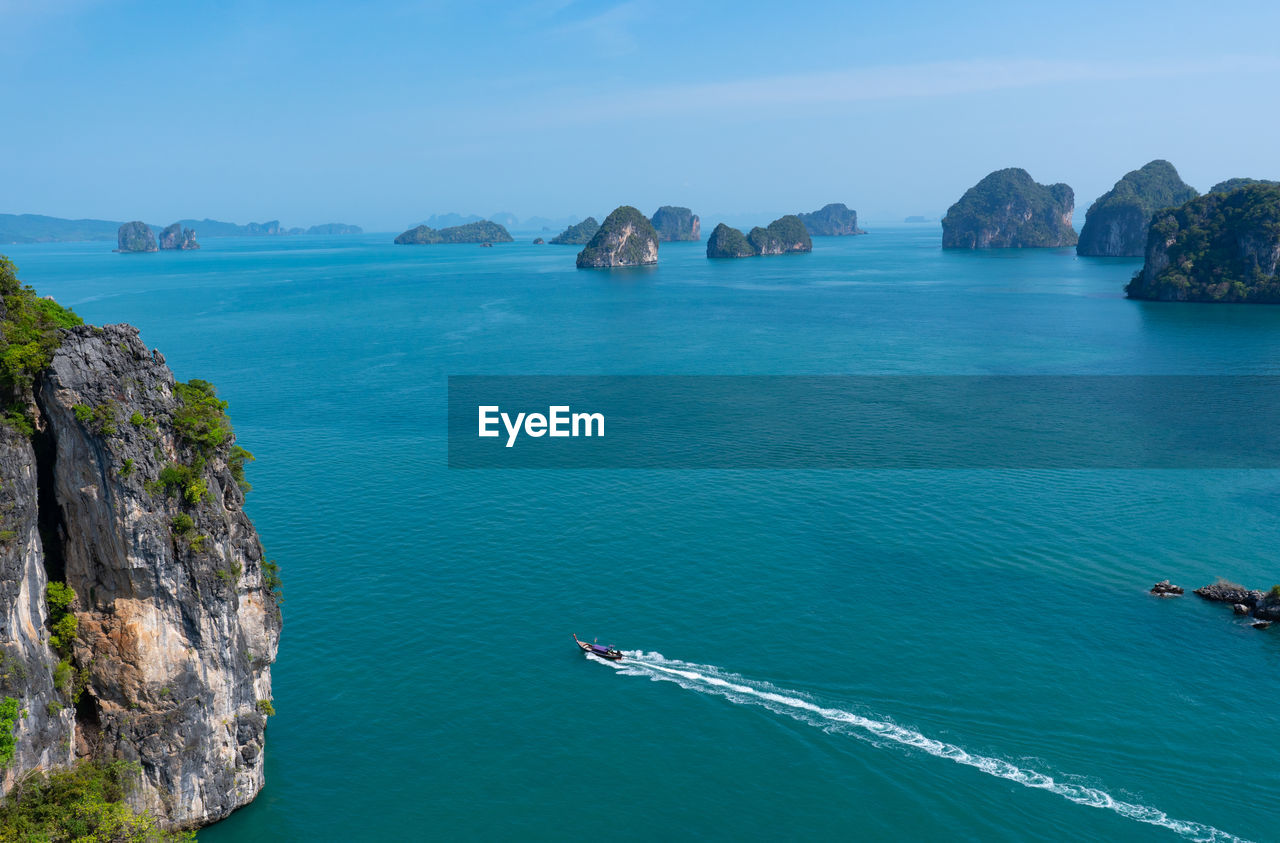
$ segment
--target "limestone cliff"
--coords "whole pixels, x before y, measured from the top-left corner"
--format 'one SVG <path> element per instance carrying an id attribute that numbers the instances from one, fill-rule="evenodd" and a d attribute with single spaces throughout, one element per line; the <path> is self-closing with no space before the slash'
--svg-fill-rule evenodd
<path id="1" fill-rule="evenodd" d="M 970 189 L 950 208 L 942 221 L 944 249 L 971 249 L 1075 246 L 1078 236 L 1071 225 L 1074 206 L 1074 193 L 1067 184 L 1044 185 L 1036 183 L 1026 171 L 1018 168 L 1008 168 L 991 173 Z"/>
<path id="2" fill-rule="evenodd" d="M 174 223 L 162 230 L 159 240 L 159 249 L 164 250 L 190 250 L 199 249 L 200 245 L 196 240 L 195 231 L 189 228 L 185 228 L 179 223 Z"/>
<path id="3" fill-rule="evenodd" d="M 661 241 L 665 242 L 686 241 L 698 241 L 700 237 L 700 218 L 688 208 L 675 206 L 663 206 L 658 209 L 650 220 Z"/>
<path id="4" fill-rule="evenodd" d="M 0 702 L 0 776 L 5 794 L 28 771 L 53 769 L 79 759 L 136 761 L 142 777 L 129 800 L 170 828 L 210 824 L 252 800 L 263 785 L 263 740 L 267 713 L 271 713 L 271 672 L 281 628 L 276 575 L 243 508 L 243 463 L 252 456 L 236 446 L 223 403 L 204 380 L 178 384 L 158 352 L 148 351 L 130 325 L 88 327 L 68 311 L 19 284 L 10 262 L 0 256 L 0 388 L 10 408 L 0 420 Z"/>
<path id="5" fill-rule="evenodd" d="M 1185 203 L 1198 195 L 1196 190 L 1183 182 L 1172 164 L 1163 160 L 1155 160 L 1127 174 L 1115 184 L 1112 190 L 1097 199 L 1088 209 L 1077 247 L 1077 254 L 1088 256 L 1136 257 L 1144 254 L 1151 217 L 1159 210 Z"/>
<path id="6" fill-rule="evenodd" d="M 1129 298 L 1168 301 L 1242 303 L 1280 303 L 1280 184 L 1257 182 L 1226 192 L 1213 191 L 1175 208 L 1166 209 L 1156 214 L 1150 225 L 1143 268 L 1126 286 Z"/>
<path id="7" fill-rule="evenodd" d="M 595 235 L 577 257 L 577 267 L 582 268 L 605 268 L 657 264 L 658 258 L 659 238 L 650 221 L 637 209 L 631 206 L 620 206 L 607 217 Z"/>
<path id="8" fill-rule="evenodd" d="M 772 222 L 766 227 L 754 227 L 745 237 L 741 232 L 722 223 L 717 226 L 708 241 L 707 258 L 727 258 L 750 257 L 812 251 L 812 240 L 806 227 L 796 215 L 785 215 Z"/>
<path id="9" fill-rule="evenodd" d="M 117 251 L 124 253 L 157 251 L 157 245 L 155 235 L 147 225 L 139 220 L 120 225 L 117 236 L 118 244 Z"/>
<path id="10" fill-rule="evenodd" d="M 753 257 L 757 254 L 754 248 L 742 232 L 723 223 L 719 223 L 713 231 L 707 242 L 707 257 L 715 259 L 728 258 Z"/>

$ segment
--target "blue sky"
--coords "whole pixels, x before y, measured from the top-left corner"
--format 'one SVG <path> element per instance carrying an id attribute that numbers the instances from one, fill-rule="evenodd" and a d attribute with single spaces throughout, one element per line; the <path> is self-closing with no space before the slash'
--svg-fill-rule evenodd
<path id="1" fill-rule="evenodd" d="M 1024 2 L 751 3 L 579 0 L 487 2 L 119 2 L 0 0 L 0 112 L 5 116 L 0 156 L 0 212 L 165 221 L 205 216 L 242 222 L 275 218 L 291 226 L 341 220 L 391 232 L 440 212 L 599 216 L 623 202 L 650 212 L 661 204 L 686 204 L 709 220 L 724 215 L 777 215 L 842 200 L 870 221 L 941 214 L 966 188 L 994 168 L 1022 165 L 1040 182 L 1065 181 L 1076 189 L 1078 215 L 1128 169 L 1165 157 L 1199 190 L 1230 176 L 1277 177 L 1280 4 L 1202 2 L 1037 4 Z"/>

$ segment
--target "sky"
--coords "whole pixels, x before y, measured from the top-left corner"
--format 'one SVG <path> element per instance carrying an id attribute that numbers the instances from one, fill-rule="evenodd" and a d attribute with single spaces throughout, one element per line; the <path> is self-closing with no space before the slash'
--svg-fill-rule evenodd
<path id="1" fill-rule="evenodd" d="M 1020 165 L 1041 183 L 1067 182 L 1076 190 L 1077 217 L 1123 174 L 1154 158 L 1167 158 L 1200 191 L 1229 176 L 1279 177 L 1280 5 L 1273 2 L 923 2 L 719 2 L 715 0 L 525 0 L 453 2 L 93 2 L 89 0 L 0 0 L 0 212 L 166 222 L 205 217 L 240 222 L 278 219 L 288 227 L 347 221 L 374 231 L 399 231 L 436 213 L 601 216 L 622 203 L 650 213 L 662 204 L 688 205 L 705 220 L 796 212 L 844 201 L 867 222 L 940 215 L 969 187 L 993 169 Z"/>

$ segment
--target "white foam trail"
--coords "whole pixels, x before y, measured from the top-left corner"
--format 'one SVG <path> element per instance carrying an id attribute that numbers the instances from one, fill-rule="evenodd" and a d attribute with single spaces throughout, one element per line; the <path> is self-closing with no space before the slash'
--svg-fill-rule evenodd
<path id="1" fill-rule="evenodd" d="M 1169 829 L 1186 838 L 1207 843 L 1249 843 L 1243 839 L 1211 826 L 1176 819 L 1153 807 L 1120 800 L 1098 788 L 1058 781 L 1049 775 L 996 758 L 969 753 L 961 747 L 930 738 L 918 732 L 882 719 L 875 719 L 844 710 L 820 706 L 789 691 L 723 671 L 715 667 L 665 659 L 661 654 L 625 650 L 623 662 L 587 657 L 618 670 L 619 674 L 645 676 L 655 681 L 671 681 L 687 689 L 720 696 L 737 703 L 758 705 L 824 729 L 912 747 L 934 756 L 975 768 L 989 775 L 1014 782 L 1026 787 L 1049 791 L 1077 804 L 1110 810 L 1133 820 Z"/>

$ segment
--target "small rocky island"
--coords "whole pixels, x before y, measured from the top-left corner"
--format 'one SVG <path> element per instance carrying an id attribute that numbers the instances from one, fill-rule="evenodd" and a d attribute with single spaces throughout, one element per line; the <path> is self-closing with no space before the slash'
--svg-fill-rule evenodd
<path id="1" fill-rule="evenodd" d="M 814 212 L 797 214 L 811 236 L 848 236 L 866 234 L 857 224 L 857 212 L 850 209 L 842 203 L 831 203 Z"/>
<path id="2" fill-rule="evenodd" d="M 305 233 L 309 235 L 324 235 L 328 236 L 337 235 L 355 235 L 362 234 L 363 230 L 361 226 L 348 224 L 336 223 L 328 223 L 326 224 L 314 225 L 308 228 Z"/>
<path id="3" fill-rule="evenodd" d="M 1075 193 L 1068 185 L 1060 183 L 1046 186 L 1035 182 L 1024 169 L 1008 168 L 991 173 L 970 189 L 950 208 L 942 221 L 943 249 L 1033 248 L 1076 246 L 1077 236 L 1072 226 Z"/>
<path id="4" fill-rule="evenodd" d="M 650 221 L 637 209 L 631 206 L 621 206 L 613 211 L 605 220 L 587 245 L 577 256 L 577 268 L 601 268 L 652 265 L 658 262 L 659 236 Z"/>
<path id="5" fill-rule="evenodd" d="M 651 223 L 658 234 L 660 241 L 665 242 L 688 241 L 700 241 L 700 218 L 688 208 L 675 206 L 662 206 L 656 211 L 651 219 Z"/>
<path id="6" fill-rule="evenodd" d="M 404 245 L 445 244 L 478 244 L 500 242 L 514 242 L 506 227 L 490 221 L 479 221 L 436 230 L 425 225 L 420 225 L 403 233 L 395 238 L 395 244 Z"/>
<path id="7" fill-rule="evenodd" d="M 1276 621 L 1280 621 L 1280 585 L 1276 585 L 1266 592 L 1246 588 L 1238 584 L 1220 578 L 1215 583 L 1196 589 L 1194 593 L 1203 599 L 1232 605 L 1234 614 L 1256 618 L 1255 627 L 1266 628 Z"/>
<path id="8" fill-rule="evenodd" d="M 1097 199 L 1088 209 L 1077 247 L 1077 255 L 1089 256 L 1138 257 L 1144 254 L 1150 221 L 1157 211 L 1184 204 L 1199 195 L 1195 189 L 1184 183 L 1171 163 L 1164 160 L 1153 160 L 1139 169 L 1128 173 L 1107 193 Z"/>
<path id="9" fill-rule="evenodd" d="M 812 241 L 808 230 L 797 215 L 785 215 L 772 222 L 766 227 L 755 227 L 745 236 L 738 230 L 721 223 L 714 230 L 707 243 L 707 257 L 712 259 L 750 257 L 812 251 Z"/>
<path id="10" fill-rule="evenodd" d="M 133 221 L 121 225 L 118 230 L 118 247 L 116 251 L 123 253 L 138 253 L 159 251 L 155 236 L 150 227 L 140 221 Z"/>
<path id="11" fill-rule="evenodd" d="M 562 233 L 552 238 L 549 242 L 554 245 L 585 245 L 590 242 L 600 228 L 600 223 L 593 217 L 588 217 L 580 223 L 568 226 Z"/>
<path id="12" fill-rule="evenodd" d="M 164 250 L 192 250 L 199 249 L 200 245 L 196 240 L 195 230 L 189 228 L 185 228 L 179 223 L 173 223 L 162 231 L 159 240 L 159 249 Z"/>
<path id="13" fill-rule="evenodd" d="M 546 243 L 545 239 L 539 236 L 532 241 L 533 245 L 545 245 Z"/>
<path id="14" fill-rule="evenodd" d="M 1225 192 L 1215 189 L 1176 208 L 1159 211 L 1151 221 L 1143 267 L 1126 286 L 1128 298 L 1172 302 L 1255 303 L 1280 304 L 1280 184 L 1245 180 L 1244 185 Z"/>

